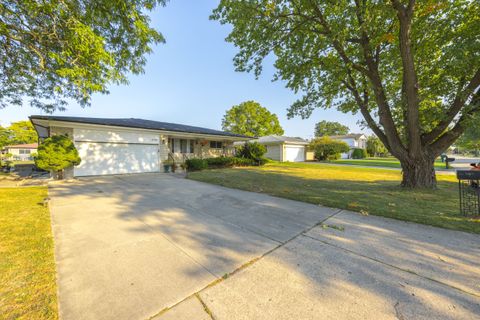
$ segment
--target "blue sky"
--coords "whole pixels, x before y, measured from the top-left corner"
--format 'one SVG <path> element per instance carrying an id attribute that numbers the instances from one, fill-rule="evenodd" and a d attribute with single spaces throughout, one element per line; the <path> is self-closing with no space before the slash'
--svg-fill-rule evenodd
<path id="1" fill-rule="evenodd" d="M 312 138 L 315 123 L 321 120 L 338 121 L 349 126 L 352 132 L 359 132 L 361 128 L 356 124 L 360 117 L 341 113 L 335 110 L 317 109 L 309 119 L 294 118 L 289 120 L 286 116 L 288 106 L 296 100 L 296 96 L 280 82 L 271 82 L 273 71 L 272 62 L 265 64 L 263 75 L 257 81 L 253 74 L 235 72 L 232 61 L 236 51 L 234 46 L 223 41 L 231 29 L 207 18 L 219 2 L 215 0 L 171 0 L 166 7 L 161 7 L 152 13 L 152 24 L 166 37 L 166 43 L 156 46 L 153 53 L 147 57 L 148 61 L 143 75 L 130 75 L 130 84 L 126 86 L 111 86 L 109 95 L 94 95 L 91 107 L 83 109 L 75 104 L 71 104 L 66 112 L 56 112 L 55 115 L 97 117 L 131 117 L 188 124 L 216 129 L 221 129 L 221 120 L 226 110 L 232 106 L 247 100 L 256 100 L 271 111 L 277 114 L 286 135 Z M 11 122 L 25 119 L 32 114 L 43 114 L 40 110 L 27 107 L 12 107 L 0 109 L 0 125 L 5 126 Z"/>

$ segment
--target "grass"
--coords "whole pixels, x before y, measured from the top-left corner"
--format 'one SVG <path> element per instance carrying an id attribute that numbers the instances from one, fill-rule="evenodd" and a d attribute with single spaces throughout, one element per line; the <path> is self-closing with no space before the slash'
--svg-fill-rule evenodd
<path id="1" fill-rule="evenodd" d="M 292 163 L 270 163 L 262 167 L 255 167 L 207 170 L 189 173 L 188 177 L 191 179 L 249 191 L 259 192 L 290 199 L 337 208 L 346 209 L 358 212 L 425 224 L 444 228 L 475 233 L 480 233 L 480 219 L 463 217 L 459 212 L 458 187 L 455 176 L 451 175 L 437 175 L 438 183 L 438 190 L 406 190 L 399 187 L 400 179 L 400 171 L 376 168 L 366 168 L 351 166 L 335 166 L 320 164 Z"/>
<path id="2" fill-rule="evenodd" d="M 50 224 L 49 209 L 43 206 L 43 201 L 47 194 L 47 187 L 31 187 L 29 188 L 0 188 L 0 319 L 57 319 L 56 275 L 55 270 L 53 242 Z"/>
<path id="3" fill-rule="evenodd" d="M 389 157 L 390 158 L 380 158 L 374 157 L 376 158 L 356 159 L 340 159 L 332 161 L 329 163 L 339 164 L 358 165 L 365 166 L 382 167 L 397 168 L 401 168 L 400 162 L 397 159 Z M 437 160 L 434 165 L 436 169 L 445 169 L 445 163 L 443 163 L 439 160 Z"/>

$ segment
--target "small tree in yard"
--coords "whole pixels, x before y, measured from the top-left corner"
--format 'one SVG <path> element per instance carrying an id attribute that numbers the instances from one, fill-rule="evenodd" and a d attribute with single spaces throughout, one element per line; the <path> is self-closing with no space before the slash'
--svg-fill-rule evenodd
<path id="1" fill-rule="evenodd" d="M 62 179 L 64 169 L 80 164 L 81 160 L 75 147 L 71 139 L 65 135 L 56 135 L 44 140 L 42 144 L 38 147 L 38 153 L 35 159 L 36 166 L 42 169 L 59 173 L 59 178 Z"/>
<path id="2" fill-rule="evenodd" d="M 310 149 L 313 150 L 315 159 L 320 160 L 334 160 L 339 158 L 341 153 L 347 153 L 350 149 L 347 143 L 338 140 L 334 140 L 329 137 L 320 137 L 312 140 L 309 146 Z"/>
<path id="3" fill-rule="evenodd" d="M 363 159 L 367 157 L 367 150 L 362 148 L 357 148 L 353 149 L 351 156 L 354 159 Z"/>
<path id="4" fill-rule="evenodd" d="M 366 149 L 369 155 L 373 157 L 380 156 L 385 156 L 388 152 L 384 145 L 379 138 L 373 135 L 367 138 L 366 147 Z"/>
<path id="5" fill-rule="evenodd" d="M 266 152 L 266 147 L 256 142 L 246 142 L 245 144 L 237 148 L 237 150 L 236 155 L 241 158 L 251 159 L 260 163 L 264 162 L 264 157 L 263 157 Z"/>

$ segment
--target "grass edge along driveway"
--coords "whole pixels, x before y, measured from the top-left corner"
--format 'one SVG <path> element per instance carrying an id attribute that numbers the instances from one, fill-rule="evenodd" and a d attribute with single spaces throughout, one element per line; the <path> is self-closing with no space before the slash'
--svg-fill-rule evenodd
<path id="1" fill-rule="evenodd" d="M 207 170 L 189 173 L 188 178 L 195 180 L 248 191 L 259 192 L 294 200 L 359 212 L 366 215 L 370 214 L 445 228 L 475 233 L 480 233 L 480 219 L 463 217 L 459 212 L 457 181 L 455 176 L 437 174 L 438 190 L 406 190 L 399 187 L 401 176 L 401 171 L 376 168 L 366 168 L 351 166 L 335 166 L 318 164 L 298 163 L 283 163 L 273 162 L 261 167 L 255 167 Z"/>
<path id="2" fill-rule="evenodd" d="M 56 277 L 53 240 L 50 221 L 50 216 L 48 208 L 43 206 L 43 201 L 47 196 L 47 187 L 24 187 L 22 188 L 0 188 L 0 319 L 58 319 Z"/>

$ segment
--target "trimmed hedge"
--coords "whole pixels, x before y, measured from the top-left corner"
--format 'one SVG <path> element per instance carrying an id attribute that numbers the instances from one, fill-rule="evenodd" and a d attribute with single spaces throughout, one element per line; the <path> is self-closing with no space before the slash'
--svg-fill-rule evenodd
<path id="1" fill-rule="evenodd" d="M 189 159 L 185 162 L 187 170 L 191 171 L 195 171 L 202 170 L 209 168 L 227 168 L 235 166 L 255 166 L 262 165 L 266 163 L 266 159 L 255 160 L 246 158 L 232 157 L 214 157 L 216 158 L 196 159 Z"/>
<path id="2" fill-rule="evenodd" d="M 199 159 L 193 158 L 195 159 L 187 159 L 185 163 L 187 170 L 191 171 L 195 171 L 202 170 L 208 168 L 208 162 L 204 159 Z"/>
<path id="3" fill-rule="evenodd" d="M 367 151 L 368 150 L 360 148 L 356 148 L 354 149 L 353 150 L 352 155 L 351 155 L 353 159 L 363 159 L 367 157 L 368 156 Z"/>
<path id="4" fill-rule="evenodd" d="M 235 163 L 235 161 L 233 157 L 225 157 L 221 156 L 223 157 L 208 158 L 204 160 L 207 162 L 209 168 L 217 167 L 221 168 L 226 167 L 230 167 L 234 165 Z"/>

